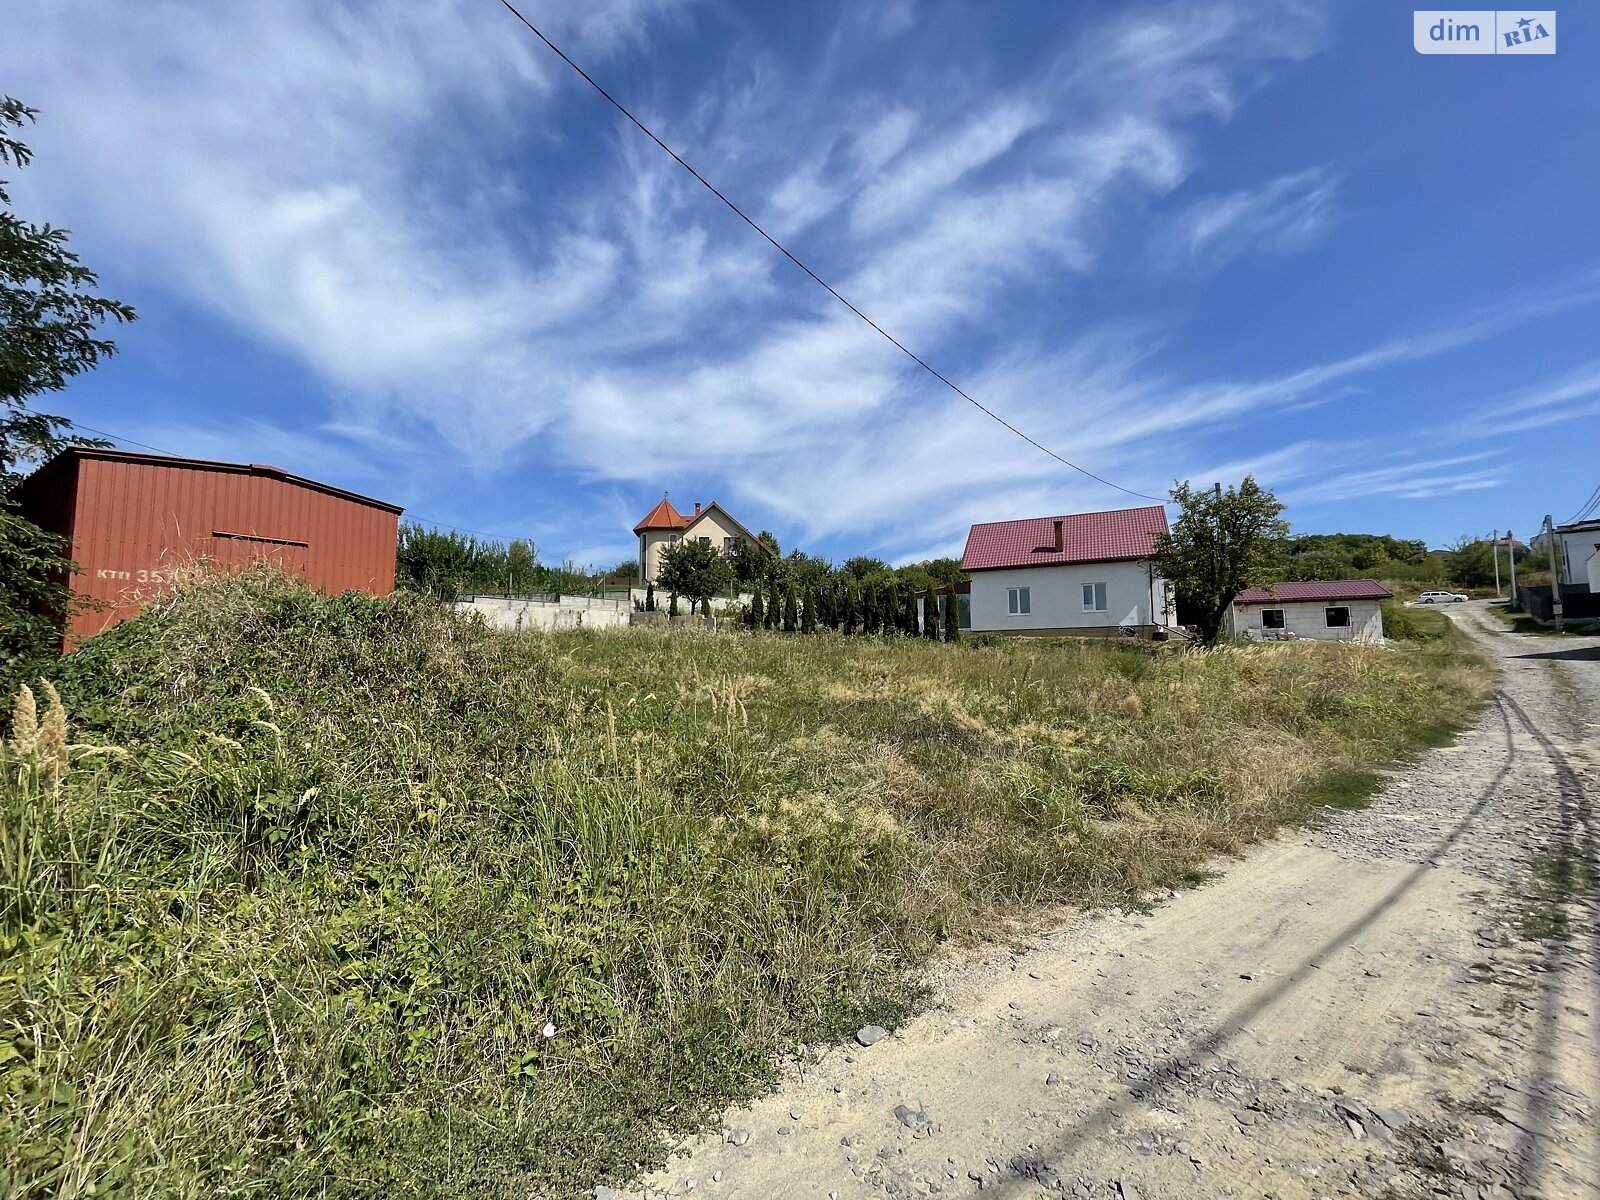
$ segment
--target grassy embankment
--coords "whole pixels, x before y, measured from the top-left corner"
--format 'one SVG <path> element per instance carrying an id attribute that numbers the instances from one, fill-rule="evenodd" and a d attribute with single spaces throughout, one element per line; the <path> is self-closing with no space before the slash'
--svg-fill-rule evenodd
<path id="1" fill-rule="evenodd" d="M 1509 603 L 1495 603 L 1487 606 L 1488 613 L 1503 626 L 1515 632 L 1559 639 L 1570 636 L 1592 636 L 1594 622 L 1592 617 L 1566 621 L 1567 629 L 1558 634 L 1552 625 L 1542 624 L 1525 612 L 1511 607 Z"/>
<path id="2" fill-rule="evenodd" d="M 667 1135 L 702 1124 L 771 1078 L 776 1055 L 839 1037 L 869 1019 L 890 1025 L 916 1004 L 918 970 L 943 940 L 983 938 L 1056 902 L 1105 903 L 1194 878 L 1206 862 L 1305 814 L 1326 781 L 1409 752 L 1467 713 L 1489 687 L 1484 665 L 1448 635 L 1402 650 L 1282 643 L 1200 653 L 1086 641 L 951 645 L 859 638 L 629 633 L 520 636 L 491 633 L 416 599 L 322 598 L 279 579 L 205 581 L 90 643 L 56 670 L 74 745 L 65 751 L 59 714 L 41 693 L 41 727 L 0 753 L 0 1191 L 8 1195 L 337 1195 L 562 1195 L 658 1158 Z"/>

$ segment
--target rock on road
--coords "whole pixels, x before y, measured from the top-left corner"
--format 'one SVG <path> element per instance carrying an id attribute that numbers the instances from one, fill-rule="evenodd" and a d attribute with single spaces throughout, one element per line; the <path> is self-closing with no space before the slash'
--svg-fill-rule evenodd
<path id="1" fill-rule="evenodd" d="M 1600 790 L 1600 638 L 1558 640 L 1505 633 L 1474 603 L 1451 614 L 1501 661 L 1503 684 L 1470 731 L 1392 778 L 1368 808 L 1285 834 L 1227 865 L 1218 879 L 1144 914 L 1092 915 L 941 977 L 936 1007 L 869 1047 L 851 1043 L 794 1065 L 782 1090 L 727 1119 L 742 1136 L 706 1134 L 632 1195 L 748 1198 L 991 1195 L 998 1197 L 1455 1197 L 1523 1200 L 1600 1196 L 1600 922 L 1595 905 L 1597 854 L 1592 799 Z"/>

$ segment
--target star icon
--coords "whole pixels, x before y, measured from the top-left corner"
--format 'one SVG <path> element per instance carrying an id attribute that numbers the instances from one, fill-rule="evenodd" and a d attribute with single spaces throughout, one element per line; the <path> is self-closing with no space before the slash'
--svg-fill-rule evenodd
<path id="1" fill-rule="evenodd" d="M 1516 23 L 1524 30 L 1530 25 L 1534 23 L 1532 19 L 1527 17 L 1524 17 Z"/>

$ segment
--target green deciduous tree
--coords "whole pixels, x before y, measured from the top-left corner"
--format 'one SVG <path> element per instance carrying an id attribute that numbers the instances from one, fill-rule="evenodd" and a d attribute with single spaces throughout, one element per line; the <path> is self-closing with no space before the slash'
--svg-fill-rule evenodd
<path id="1" fill-rule="evenodd" d="M 740 538 L 736 543 L 729 558 L 736 581 L 744 587 L 752 587 L 764 581 L 772 571 L 774 560 L 772 554 L 761 544 Z"/>
<path id="2" fill-rule="evenodd" d="M 1245 587 L 1273 584 L 1282 570 L 1288 525 L 1281 517 L 1284 506 L 1247 476 L 1238 488 L 1194 490 L 1187 481 L 1176 486 L 1170 494 L 1181 510 L 1169 533 L 1160 538 L 1155 561 L 1158 572 L 1174 584 L 1180 606 L 1192 616 L 1202 643 L 1213 645 L 1221 633 L 1229 606 Z"/>
<path id="3" fill-rule="evenodd" d="M 662 548 L 658 581 L 674 593 L 686 596 L 702 610 L 711 596 L 721 593 L 733 585 L 733 567 L 717 550 L 696 540 L 685 540 Z"/>
<path id="4" fill-rule="evenodd" d="M 94 294 L 98 279 L 68 247 L 68 230 L 25 221 L 11 210 L 9 192 L 0 180 L 0 348 L 0 492 L 7 491 L 19 480 L 18 468 L 25 463 L 48 457 L 68 444 L 107 444 L 71 435 L 71 423 L 64 418 L 34 411 L 30 406 L 34 396 L 63 389 L 71 378 L 93 369 L 115 351 L 115 344 L 100 334 L 106 321 L 127 322 L 136 319 L 132 307 Z M 10 97 L 0 97 L 0 167 L 24 167 L 32 160 L 30 148 L 10 132 L 33 122 L 36 112 Z"/>
<path id="5" fill-rule="evenodd" d="M 129 322 L 136 318 L 131 306 L 96 295 L 97 278 L 68 247 L 68 230 L 28 222 L 13 212 L 5 181 L 0 180 L 0 671 L 56 652 L 62 623 L 72 604 L 70 541 L 48 533 L 23 518 L 6 498 L 27 467 L 71 444 L 106 445 L 104 441 L 76 436 L 68 419 L 34 410 L 34 397 L 58 390 L 115 352 L 114 343 L 100 334 L 106 321 Z M 25 168 L 32 152 L 13 132 L 33 122 L 36 112 L 11 97 L 0 97 L 0 168 Z"/>

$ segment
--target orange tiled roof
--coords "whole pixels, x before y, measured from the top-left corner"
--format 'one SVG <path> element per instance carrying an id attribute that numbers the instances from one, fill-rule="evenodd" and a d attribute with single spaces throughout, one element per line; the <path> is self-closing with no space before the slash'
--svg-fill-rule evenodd
<path id="1" fill-rule="evenodd" d="M 649 530 L 666 529 L 683 529 L 689 524 L 689 519 L 675 510 L 665 496 L 633 529 L 636 534 Z"/>

